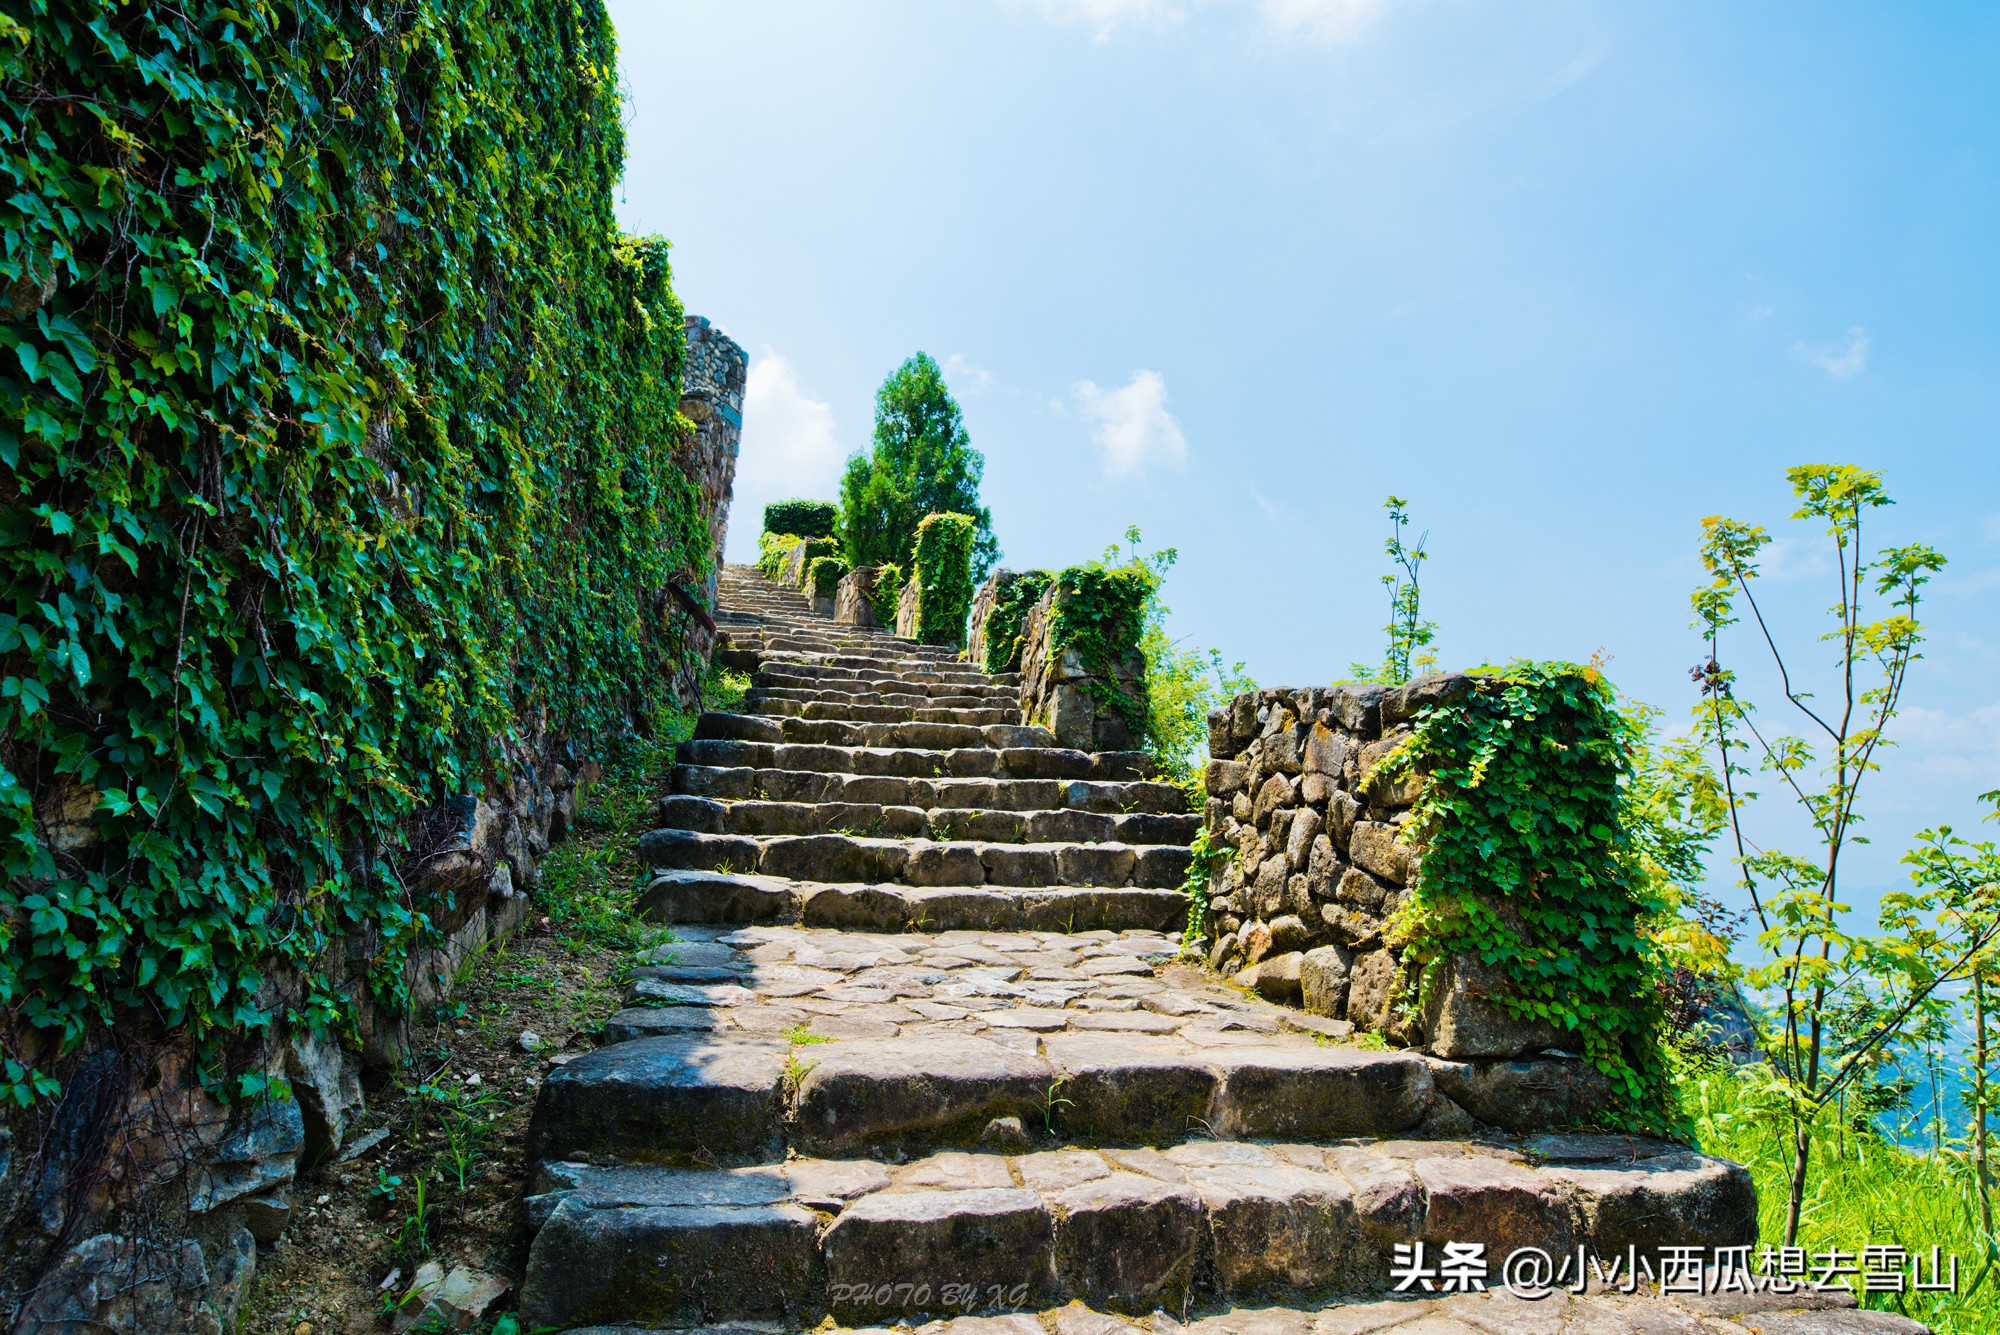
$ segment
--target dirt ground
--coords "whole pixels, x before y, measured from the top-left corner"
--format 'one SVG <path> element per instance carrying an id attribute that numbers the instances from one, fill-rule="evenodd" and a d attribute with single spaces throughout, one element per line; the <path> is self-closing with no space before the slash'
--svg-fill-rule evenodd
<path id="1" fill-rule="evenodd" d="M 410 1065 L 395 1081 L 371 1093 L 367 1117 L 348 1139 L 350 1147 L 382 1127 L 389 1136 L 351 1160 L 330 1162 L 300 1174 L 294 1215 L 280 1243 L 260 1255 L 258 1275 L 238 1329 L 244 1332 L 370 1333 L 390 1329 L 396 1304 L 423 1260 L 469 1265 L 515 1283 L 525 1259 L 525 1140 L 536 1087 L 556 1063 L 590 1048 L 590 1035 L 614 1007 L 616 975 L 630 957 L 624 952 L 558 933 L 545 920 L 483 958 L 421 1032 Z M 524 1049 L 523 1033 L 541 1041 Z"/>

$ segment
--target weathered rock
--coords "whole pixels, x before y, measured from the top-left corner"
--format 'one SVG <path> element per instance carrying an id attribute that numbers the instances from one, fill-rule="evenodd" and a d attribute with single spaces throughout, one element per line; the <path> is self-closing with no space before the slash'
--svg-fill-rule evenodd
<path id="1" fill-rule="evenodd" d="M 1543 1057 L 1529 1060 L 1471 1061 L 1433 1061 L 1432 1070 L 1441 1090 L 1479 1120 L 1519 1134 L 1594 1123 L 1612 1104 L 1609 1082 L 1593 1065 L 1575 1058 Z"/>
<path id="2" fill-rule="evenodd" d="M 219 1323 L 212 1309 L 199 1298 L 210 1283 L 201 1248 L 192 1240 L 163 1241 L 101 1233 L 67 1249 L 47 1271 L 23 1306 L 13 1330 L 61 1335 L 100 1331 L 176 1335 L 180 1332 L 219 1335 Z"/>
<path id="3" fill-rule="evenodd" d="M 1424 1026 L 1431 1052 L 1445 1058 L 1504 1057 L 1565 1045 L 1564 1034 L 1548 1021 L 1514 1016 L 1497 999 L 1508 994 L 1506 978 L 1497 968 L 1469 956 L 1459 955 L 1444 960 L 1425 997 Z"/>
<path id="4" fill-rule="evenodd" d="M 1247 1044 L 1211 1052 L 1210 1060 L 1224 1072 L 1224 1088 L 1218 1101 L 1217 1134 L 1322 1141 L 1362 1135 L 1392 1135 L 1416 1125 L 1429 1106 L 1435 1085 L 1429 1070 L 1418 1056 L 1397 1052 L 1369 1052 L 1347 1047 L 1255 1047 Z"/>
<path id="5" fill-rule="evenodd" d="M 1398 827 L 1384 822 L 1360 821 L 1355 824 L 1351 832 L 1350 855 L 1356 866 L 1375 876 L 1399 886 L 1410 884 L 1414 877 L 1416 858 L 1412 849 L 1398 837 Z"/>
<path id="6" fill-rule="evenodd" d="M 1380 708 L 1383 724 L 1397 724 L 1413 719 L 1428 708 L 1454 704 L 1468 697 L 1472 689 L 1472 680 L 1462 673 L 1432 673 L 1415 679 L 1388 692 L 1382 699 Z"/>
<path id="7" fill-rule="evenodd" d="M 1348 986 L 1354 960 L 1353 951 L 1338 944 L 1319 947 L 1303 954 L 1300 965 L 1300 980 L 1303 1006 L 1309 1013 L 1338 1018 L 1343 1017 L 1346 1011 Z"/>
<path id="8" fill-rule="evenodd" d="M 1426 1238 L 1439 1245 L 1446 1241 L 1484 1243 L 1490 1256 L 1506 1257 L 1520 1247 L 1540 1247 L 1553 1256 L 1571 1253 L 1576 1239 L 1569 1206 L 1558 1185 L 1544 1175 L 1490 1156 L 1469 1155 L 1418 1159 L 1411 1167 L 1427 1193 Z"/>
<path id="9" fill-rule="evenodd" d="M 1069 1132 L 1112 1143 L 1176 1142 L 1212 1120 L 1220 1074 L 1210 1065 L 1177 1049 L 1123 1035 L 1078 1033 L 1050 1036 L 1045 1046 L 1055 1076 L 1061 1080 L 1060 1096 L 1069 1102 L 1058 1106 L 1062 1126 Z"/>
<path id="10" fill-rule="evenodd" d="M 285 1051 L 286 1076 L 299 1105 L 303 1131 L 302 1160 L 308 1165 L 320 1163 L 340 1148 L 353 1121 L 364 1108 L 358 1056 L 346 1052 L 335 1035 L 306 1033 L 295 1036 Z"/>
<path id="11" fill-rule="evenodd" d="M 234 1115 L 230 1129 L 209 1151 L 195 1178 L 189 1201 L 190 1212 L 206 1213 L 232 1201 L 284 1189 L 294 1180 L 300 1155 L 306 1144 L 304 1119 L 298 1102 L 290 1098 L 269 1097 L 256 1101 Z"/>
<path id="12" fill-rule="evenodd" d="M 1236 1300 L 1271 1293 L 1323 1293 L 1343 1288 L 1356 1272 L 1366 1270 L 1374 1248 L 1360 1228 L 1350 1188 L 1341 1178 L 1277 1163 L 1191 1164 L 1187 1170 L 1189 1182 L 1201 1196 L 1206 1213 L 1216 1285 L 1224 1297 Z"/>
<path id="13" fill-rule="evenodd" d="M 1732 1162 L 1679 1151 L 1626 1163 L 1561 1165 L 1544 1170 L 1547 1176 L 1572 1186 L 1582 1207 L 1584 1231 L 1601 1255 L 1623 1254 L 1631 1246 L 1649 1255 L 1666 1246 L 1726 1247 L 1754 1244 L 1757 1234 L 1755 1191 L 1747 1170 Z"/>

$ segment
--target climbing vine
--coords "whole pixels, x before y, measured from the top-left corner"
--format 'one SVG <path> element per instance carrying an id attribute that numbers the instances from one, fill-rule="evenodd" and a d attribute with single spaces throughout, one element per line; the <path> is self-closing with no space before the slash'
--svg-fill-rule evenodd
<path id="1" fill-rule="evenodd" d="M 875 578 L 870 595 L 870 600 L 879 623 L 883 626 L 893 628 L 896 622 L 898 602 L 907 577 L 897 564 L 886 564 L 876 568 Z"/>
<path id="2" fill-rule="evenodd" d="M 1022 650 L 1022 634 L 1029 611 L 1048 589 L 1054 578 L 1048 571 L 1031 570 L 1020 573 L 1000 587 L 984 628 L 982 671 L 989 673 L 1006 672 L 1018 666 Z"/>
<path id="3" fill-rule="evenodd" d="M 1461 705 L 1430 708 L 1417 718 L 1409 740 L 1379 766 L 1388 775 L 1422 773 L 1426 780 L 1413 808 L 1409 836 L 1425 850 L 1409 894 L 1390 925 L 1390 934 L 1423 969 L 1426 987 L 1448 955 L 1472 954 L 1501 971 L 1511 990 L 1494 1000 L 1517 1017 L 1545 1019 L 1567 1034 L 1607 1078 L 1632 1124 L 1659 1126 L 1669 1120 L 1667 1079 L 1658 1041 L 1658 1020 L 1641 920 L 1653 910 L 1641 864 L 1620 814 L 1635 736 L 1607 680 L 1596 669 L 1569 664 L 1518 662 L 1474 677 L 1475 689 Z"/>
<path id="4" fill-rule="evenodd" d="M 919 584 L 916 638 L 920 643 L 957 646 L 964 642 L 967 619 L 974 591 L 972 574 L 973 552 L 978 530 L 973 516 L 944 512 L 931 513 L 918 524 L 912 552 L 913 573 Z"/>
<path id="5" fill-rule="evenodd" d="M 684 337 L 663 241 L 621 238 L 611 212 L 623 148 L 614 36 L 599 0 L 313 0 L 110 6 L 26 0 L 0 18 L 0 464 L 0 1045 L 0 1098 L 53 1093 L 52 1062 L 96 1026 L 128 1021 L 194 1032 L 213 1080 L 222 1036 L 273 1022 L 259 989 L 275 969 L 310 980 L 296 1019 L 334 1023 L 348 1007 L 321 969 L 337 937 L 359 947 L 378 996 L 399 1003 L 405 953 L 434 919 L 404 878 L 412 813 L 512 771 L 528 731 L 585 745 L 653 712 L 662 643 L 677 642 L 689 616 L 663 590 L 701 588 L 709 573 L 703 500 L 675 454 L 689 425 L 676 412 Z"/>

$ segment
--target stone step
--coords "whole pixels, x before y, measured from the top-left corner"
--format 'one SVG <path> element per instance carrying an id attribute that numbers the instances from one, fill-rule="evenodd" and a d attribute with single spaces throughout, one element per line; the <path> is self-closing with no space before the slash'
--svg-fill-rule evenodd
<path id="1" fill-rule="evenodd" d="M 788 1150 L 806 1154 L 911 1154 L 976 1143 L 996 1120 L 1016 1119 L 1052 1144 L 1173 1144 L 1216 1136 L 1320 1142 L 1406 1133 L 1422 1124 L 1436 1093 L 1431 1069 L 1418 1054 L 1306 1042 L 1239 1043 L 1193 1053 L 1128 1032 L 1057 1032 L 1039 1045 L 955 1032 L 932 1037 L 850 1038 L 799 1047 L 779 1033 L 738 1037 L 694 1030 L 695 1016 L 674 1016 L 734 984 L 684 983 L 642 968 L 632 986 L 639 998 L 683 997 L 678 1006 L 633 1006 L 612 1017 L 610 1033 L 642 1033 L 657 1011 L 668 1016 L 652 1037 L 626 1037 L 553 1070 L 538 1094 L 530 1152 L 536 1158 L 607 1157 L 631 1162 L 750 1164 L 782 1161 Z"/>
<path id="2" fill-rule="evenodd" d="M 1018 695 L 1013 687 L 983 685 L 962 686 L 940 683 L 856 682 L 824 683 L 803 678 L 779 669 L 759 669 L 748 696 L 806 701 L 865 704 L 881 702 L 907 705 L 915 701 L 931 702 L 925 707 L 963 705 L 978 707 L 1018 706 Z"/>
<path id="3" fill-rule="evenodd" d="M 914 886 L 1130 886 L 1174 890 L 1185 882 L 1192 855 L 1187 847 L 1174 844 L 1135 845 L 1123 843 L 942 841 L 875 837 L 838 833 L 767 835 L 706 833 L 689 829 L 657 828 L 640 835 L 637 854 L 642 865 L 654 870 L 699 870 L 757 874 L 823 882 L 854 883 L 900 882 Z"/>
<path id="4" fill-rule="evenodd" d="M 921 703 L 907 704 L 883 700 L 879 703 L 854 703 L 846 699 L 801 701 L 752 691 L 744 699 L 743 712 L 760 716 L 797 718 L 810 721 L 829 720 L 857 723 L 895 723 L 900 722 L 943 723 L 975 727 L 1000 726 L 1021 727 L 1024 723 L 1023 711 L 1017 706 L 988 705 L 961 697 L 947 697 L 964 703 L 934 703 L 931 697 L 901 697 Z"/>
<path id="5" fill-rule="evenodd" d="M 923 808 L 906 805 L 809 801 L 724 800 L 679 793 L 660 800 L 655 815 L 660 828 L 738 835 L 809 835 L 836 833 L 949 842 L 1171 844 L 1187 847 L 1201 826 L 1201 817 L 1193 814 L 1111 814 L 1060 808 L 1036 811 L 965 808 Z"/>
<path id="6" fill-rule="evenodd" d="M 1170 1147 L 935 1154 L 909 1163 L 811 1157 L 750 1168 L 668 1168 L 544 1161 L 536 1167 L 528 1211 L 533 1233 L 520 1307 L 528 1328 L 618 1323 L 677 1325 L 749 1319 L 803 1331 L 823 1318 L 883 1324 L 978 1312 L 1034 1312 L 1070 1301 L 1127 1312 L 1172 1311 L 1281 1298 L 1294 1302 L 1344 1296 L 1330 1326 L 1215 1323 L 1215 1335 L 1280 1330 L 1360 1333 L 1403 1324 L 1411 1335 L 1507 1331 L 1720 1330 L 1656 1298 L 1643 1304 L 1662 1324 L 1569 1322 L 1562 1293 L 1540 1303 L 1467 1294 L 1434 1315 L 1412 1304 L 1358 1321 L 1339 1318 L 1394 1290 L 1395 1247 L 1423 1243 L 1433 1265 L 1447 1243 L 1482 1245 L 1494 1271 L 1518 1248 L 1535 1247 L 1557 1261 L 1583 1247 L 1603 1258 L 1642 1254 L 1657 1272 L 1668 1248 L 1750 1246 L 1757 1240 L 1754 1195 L 1745 1169 L 1662 1142 L 1623 1137 L 1551 1136 L 1516 1142 L 1368 1142 L 1335 1146 L 1204 1141 Z M 1122 1323 L 1067 1325 L 1059 1317 L 1048 1330 L 1105 1331 Z M 1000 1335 L 1017 1327 L 989 1320 L 963 1329 Z M 1810 1326 L 1814 1330 L 1921 1329 L 1914 1326 Z M 1023 1335 L 1044 1328 L 1027 1317 Z"/>
<path id="7" fill-rule="evenodd" d="M 1014 931 L 1084 932 L 1093 930 L 1174 932 L 1186 923 L 1189 900 L 1180 890 L 1119 887 L 973 888 L 827 884 L 786 878 L 696 871 L 669 871 L 656 874 L 640 897 L 638 910 L 643 919 L 662 924 L 703 924 L 798 923 L 806 927 L 850 929 L 879 932 Z"/>
<path id="8" fill-rule="evenodd" d="M 807 686 L 831 685 L 838 689 L 860 689 L 855 683 L 890 682 L 940 684 L 973 688 L 988 687 L 1017 691 L 1019 686 L 1018 673 L 986 674 L 975 669 L 942 667 L 927 670 L 893 671 L 864 663 L 852 665 L 831 664 L 797 655 L 776 655 L 766 658 L 764 670 L 774 678 L 780 676 L 793 679 L 781 683 L 773 679 L 770 683 Z"/>
<path id="9" fill-rule="evenodd" d="M 938 750 L 984 747 L 996 749 L 1047 748 L 1055 746 L 1054 734 L 1045 728 L 999 723 L 979 724 L 925 721 L 867 722 L 757 714 L 704 713 L 697 721 L 693 739 L 805 744 L 850 747 L 911 747 Z"/>
<path id="10" fill-rule="evenodd" d="M 913 778 L 1076 779 L 1120 781 L 1151 778 L 1154 769 L 1150 758 L 1141 752 L 1086 752 L 1057 748 L 1013 748 L 971 747 L 946 750 L 915 748 L 869 748 L 845 746 L 696 739 L 680 744 L 676 755 L 681 764 L 712 767 L 823 771 L 850 775 L 889 775 Z"/>
<path id="11" fill-rule="evenodd" d="M 1126 781 L 984 778 L 935 778 L 768 768 L 720 768 L 685 764 L 674 767 L 670 779 L 673 793 L 724 799 L 758 799 L 771 801 L 862 803 L 935 809 L 972 809 L 1023 812 L 1065 809 L 1112 814 L 1145 813 L 1178 815 L 1187 813 L 1187 794 L 1175 784 L 1144 780 Z"/>
<path id="12" fill-rule="evenodd" d="M 948 692 L 925 686 L 906 693 L 872 686 L 863 690 L 847 691 L 818 687 L 808 688 L 754 684 L 745 694 L 745 708 L 763 704 L 820 705 L 831 707 L 970 708 L 1020 708 L 1011 691 L 988 689 Z"/>

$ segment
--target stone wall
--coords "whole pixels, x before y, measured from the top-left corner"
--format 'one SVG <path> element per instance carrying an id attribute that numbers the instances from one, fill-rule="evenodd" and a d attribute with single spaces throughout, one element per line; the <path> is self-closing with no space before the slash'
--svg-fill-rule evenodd
<path id="1" fill-rule="evenodd" d="M 1306 689 L 1274 688 L 1243 695 L 1211 714 L 1205 826 L 1210 840 L 1236 851 L 1209 873 L 1206 954 L 1210 965 L 1240 985 L 1442 1059 L 1434 1064 L 1441 1087 L 1481 1119 L 1497 1125 L 1546 1127 L 1586 1116 L 1607 1097 L 1601 1075 L 1563 1049 L 1569 1045 L 1550 1026 L 1514 1019 L 1495 1000 L 1505 981 L 1477 959 L 1441 960 L 1419 1012 L 1414 966 L 1385 936 L 1385 926 L 1407 894 L 1423 855 L 1404 834 L 1420 777 L 1391 781 L 1371 771 L 1409 735 L 1409 720 L 1428 705 L 1449 706 L 1470 693 L 1472 678 L 1438 673 L 1397 688 L 1358 683 Z"/>
<path id="2" fill-rule="evenodd" d="M 61 1096 L 32 1108 L 0 1110 L 0 1332 L 103 1330 L 163 1335 L 234 1330 L 238 1307 L 255 1274 L 258 1250 L 277 1244 L 296 1205 L 292 1191 L 298 1171 L 342 1150 L 364 1110 L 364 1089 L 391 1076 L 406 1056 L 416 1016 L 445 996 L 462 963 L 526 922 L 546 855 L 571 826 L 578 782 L 592 779 L 595 767 L 561 741 L 531 736 L 481 793 L 446 801 L 397 834 L 399 874 L 415 902 L 432 906 L 441 941 L 412 952 L 403 972 L 412 1005 L 398 1014 L 374 1003 L 367 974 L 382 945 L 372 928 L 338 943 L 322 966 L 352 1007 L 352 1042 L 279 1024 L 241 1038 L 232 1054 L 233 1071 L 265 1074 L 289 1087 L 290 1095 L 222 1104 L 204 1092 L 183 1038 L 148 1040 L 124 1031 L 101 1034 L 65 1058 L 42 1050 L 43 1035 L 24 1029 L 1 1036 L 7 1048 L 56 1072 Z M 741 348 L 700 317 L 689 317 L 682 410 L 696 428 L 676 449 L 703 496 L 715 566 L 720 563 L 737 454 L 747 359 Z M 698 687 L 713 641 L 705 617 L 716 604 L 713 573 L 704 585 L 689 576 L 678 592 L 692 602 L 677 695 Z M 258 1003 L 279 1018 L 306 1004 L 303 978 L 275 966 Z"/>
<path id="3" fill-rule="evenodd" d="M 702 588 L 685 587 L 707 615 L 717 606 L 716 574 L 721 566 L 742 425 L 742 408 L 747 379 L 747 353 L 703 316 L 690 315 L 685 318 L 686 348 L 679 410 L 694 424 L 694 431 L 677 449 L 677 460 L 695 480 L 708 518 L 710 572 Z M 713 650 L 713 628 L 696 617 L 688 643 L 690 660 L 706 664 Z M 692 708 L 699 703 L 699 683 L 682 672 L 676 680 L 676 694 L 683 706 Z"/>

